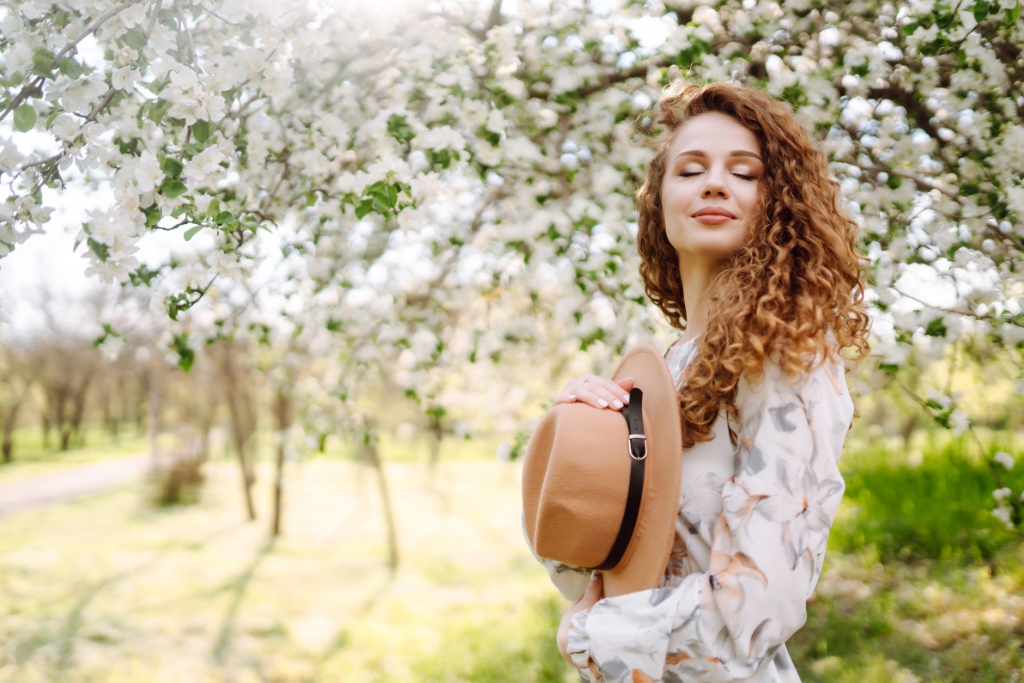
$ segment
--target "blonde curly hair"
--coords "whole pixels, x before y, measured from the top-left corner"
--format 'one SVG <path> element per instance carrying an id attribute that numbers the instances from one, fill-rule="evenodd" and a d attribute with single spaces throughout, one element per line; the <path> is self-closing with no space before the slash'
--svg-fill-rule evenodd
<path id="1" fill-rule="evenodd" d="M 648 166 L 646 180 L 638 192 L 640 272 L 648 295 L 677 329 L 685 330 L 686 312 L 677 254 L 667 238 L 661 196 L 669 147 L 680 127 L 691 118 L 713 111 L 728 115 L 752 131 L 760 142 L 764 165 L 758 206 L 749 223 L 747 241 L 714 280 L 706 295 L 715 311 L 698 343 L 698 354 L 687 368 L 678 399 L 682 419 L 684 448 L 713 438 L 712 427 L 723 407 L 728 417 L 737 420 L 736 389 L 742 376 L 755 383 L 762 377 L 764 361 L 768 356 L 792 377 L 811 370 L 815 359 L 848 348 L 852 360 L 868 354 L 869 319 L 864 306 L 863 258 L 855 247 L 856 223 L 839 210 L 839 185 L 828 176 L 827 159 L 786 106 L 758 90 L 728 83 L 703 84 L 677 83 L 666 89 L 656 108 L 656 120 L 663 128 L 657 153 Z"/>

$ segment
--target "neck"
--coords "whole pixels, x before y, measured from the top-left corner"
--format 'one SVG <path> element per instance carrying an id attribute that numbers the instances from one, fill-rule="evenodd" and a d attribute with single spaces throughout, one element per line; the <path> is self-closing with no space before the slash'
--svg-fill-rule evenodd
<path id="1" fill-rule="evenodd" d="M 686 313 L 687 326 L 683 339 L 688 340 L 695 338 L 704 332 L 709 318 L 709 302 L 706 295 L 711 283 L 718 271 L 712 264 L 706 263 L 694 262 L 690 260 L 685 264 L 680 262 L 680 270 Z"/>

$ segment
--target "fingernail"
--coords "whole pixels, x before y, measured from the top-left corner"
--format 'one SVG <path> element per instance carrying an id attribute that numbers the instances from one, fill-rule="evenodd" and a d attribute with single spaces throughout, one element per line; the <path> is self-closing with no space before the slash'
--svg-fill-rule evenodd
<path id="1" fill-rule="evenodd" d="M 573 402 L 576 400 L 576 396 L 574 395 L 569 395 L 567 398 L 568 400 Z"/>
<path id="2" fill-rule="evenodd" d="M 629 396 L 628 394 L 624 394 L 622 399 L 625 404 L 628 404 L 629 402 Z"/>
<path id="3" fill-rule="evenodd" d="M 623 407 L 623 403 L 618 400 L 614 400 L 612 406 L 617 410 L 622 409 Z"/>
<path id="4" fill-rule="evenodd" d="M 598 399 L 598 404 L 603 408 L 605 408 L 609 406 L 608 402 L 603 399 Z"/>

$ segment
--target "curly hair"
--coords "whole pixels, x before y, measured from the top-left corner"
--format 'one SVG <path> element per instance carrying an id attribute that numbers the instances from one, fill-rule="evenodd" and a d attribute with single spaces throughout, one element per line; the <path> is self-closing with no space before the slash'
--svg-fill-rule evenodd
<path id="1" fill-rule="evenodd" d="M 716 276 L 706 294 L 715 312 L 698 342 L 698 353 L 686 370 L 686 379 L 677 396 L 682 419 L 684 448 L 713 438 L 712 426 L 723 408 L 730 419 L 737 419 L 736 390 L 742 376 L 755 383 L 761 378 L 765 359 L 770 357 L 791 377 L 810 371 L 816 359 L 849 348 L 853 360 L 867 355 L 869 319 L 864 306 L 863 259 L 855 245 L 857 224 L 839 210 L 839 184 L 829 178 L 826 158 L 786 106 L 758 90 L 725 83 L 698 84 L 676 83 L 665 90 L 656 108 L 657 121 L 663 128 L 658 151 L 648 166 L 646 180 L 637 195 L 639 267 L 647 295 L 676 329 L 685 330 L 686 313 L 678 256 L 666 234 L 661 195 L 668 149 L 680 127 L 688 120 L 710 111 L 728 115 L 749 129 L 759 141 L 764 163 L 757 207 L 748 224 L 746 242 Z"/>

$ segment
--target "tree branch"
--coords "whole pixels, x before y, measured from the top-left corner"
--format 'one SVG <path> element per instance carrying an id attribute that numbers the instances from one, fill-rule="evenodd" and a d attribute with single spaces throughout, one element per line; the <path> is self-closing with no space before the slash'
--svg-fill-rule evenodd
<path id="1" fill-rule="evenodd" d="M 121 4 L 109 10 L 95 20 L 80 34 L 59 52 L 51 63 L 50 68 L 56 65 L 57 61 L 74 48 L 86 37 L 97 30 L 101 25 L 117 14 L 141 0 L 127 0 Z M 40 87 L 47 78 L 39 75 L 35 80 L 25 86 L 0 115 L 0 122 L 12 111 L 18 107 L 29 95 L 32 91 Z"/>
<path id="2" fill-rule="evenodd" d="M 125 2 L 109 10 L 95 20 L 80 34 L 72 41 L 65 46 L 56 56 L 54 60 L 51 64 L 51 67 L 66 54 L 73 49 L 86 37 L 94 32 L 103 24 L 111 18 L 129 7 L 141 1 L 142 0 L 126 0 Z"/>
<path id="3" fill-rule="evenodd" d="M 152 9 L 149 23 L 148 24 L 146 33 L 147 37 L 151 35 L 156 23 L 159 11 L 161 10 L 163 0 L 156 0 Z"/>
<path id="4" fill-rule="evenodd" d="M 191 31 L 182 11 L 179 3 L 175 0 L 174 4 L 180 22 L 186 33 L 191 52 L 193 63 L 193 68 L 198 76 L 199 73 L 199 67 L 198 58 Z"/>

